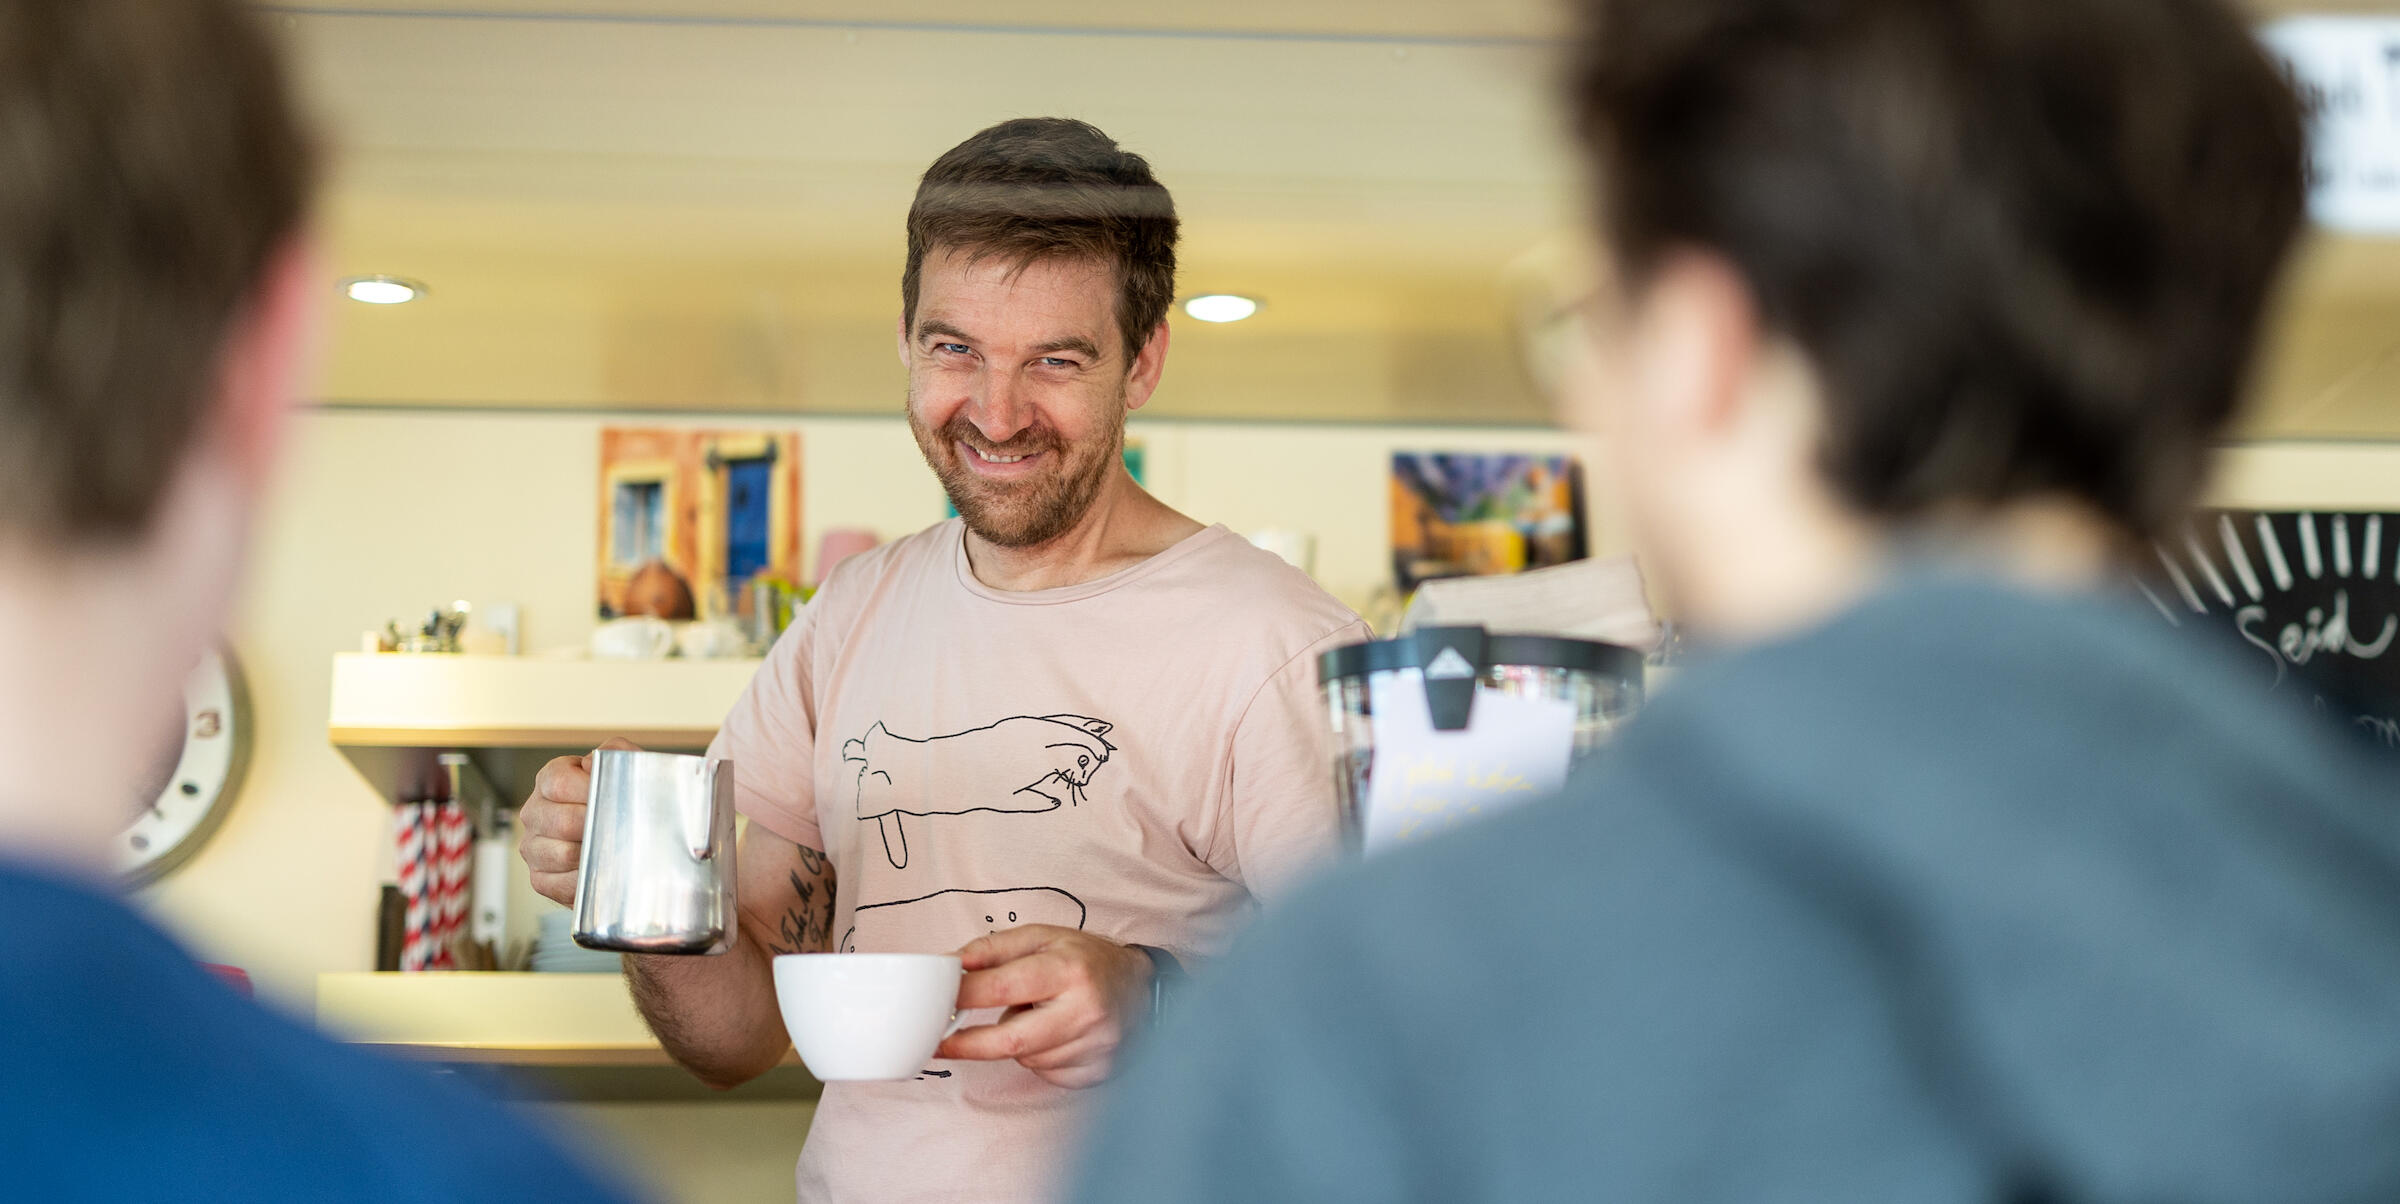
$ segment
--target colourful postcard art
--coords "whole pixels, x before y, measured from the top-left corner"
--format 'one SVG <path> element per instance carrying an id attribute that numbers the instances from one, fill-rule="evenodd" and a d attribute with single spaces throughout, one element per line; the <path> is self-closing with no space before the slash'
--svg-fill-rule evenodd
<path id="1" fill-rule="evenodd" d="M 799 442 L 798 433 L 613 427 L 601 432 L 597 609 L 602 619 L 640 613 L 671 619 L 708 618 L 731 613 L 747 583 L 762 575 L 797 583 L 801 536 Z"/>
<path id="2" fill-rule="evenodd" d="M 1404 594 L 1427 579 L 1509 573 L 1579 560 L 1587 554 L 1579 467 L 1570 455 L 1439 453 L 1394 453 L 1391 476 L 1391 532 L 1395 578 Z"/>

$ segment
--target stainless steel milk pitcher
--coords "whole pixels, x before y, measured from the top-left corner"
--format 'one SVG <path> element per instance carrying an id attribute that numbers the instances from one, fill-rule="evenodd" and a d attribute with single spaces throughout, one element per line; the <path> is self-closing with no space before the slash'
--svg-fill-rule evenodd
<path id="1" fill-rule="evenodd" d="M 731 947 L 736 928 L 733 762 L 698 756 L 631 750 L 604 750 L 593 753 L 590 794 L 577 886 L 574 941 L 588 948 L 652 954 L 721 954 Z"/>

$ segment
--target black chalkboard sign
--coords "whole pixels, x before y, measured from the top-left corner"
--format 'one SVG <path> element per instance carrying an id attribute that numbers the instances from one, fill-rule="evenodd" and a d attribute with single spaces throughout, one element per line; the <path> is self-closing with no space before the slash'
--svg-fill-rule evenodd
<path id="1" fill-rule="evenodd" d="M 2220 511 L 2203 514 L 2178 536 L 2157 546 L 2157 569 L 2142 586 L 2162 615 L 2177 626 L 2231 636 L 2257 670 L 2264 690 L 2298 692 L 2324 714 L 2379 745 L 2400 751 L 2400 514 Z"/>

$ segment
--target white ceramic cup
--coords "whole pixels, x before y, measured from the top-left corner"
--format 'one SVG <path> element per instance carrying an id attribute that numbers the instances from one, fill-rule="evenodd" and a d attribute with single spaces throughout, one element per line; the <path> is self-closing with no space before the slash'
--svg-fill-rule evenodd
<path id="1" fill-rule="evenodd" d="M 727 619 L 714 619 L 686 624 L 675 636 L 676 649 L 687 659 L 709 659 L 741 656 L 748 651 L 748 640 L 738 625 Z"/>
<path id="2" fill-rule="evenodd" d="M 595 659 L 618 660 L 648 660 L 664 658 L 675 648 L 676 636 L 674 628 L 664 620 L 647 616 L 634 616 L 604 623 L 594 629 L 590 638 L 590 650 Z"/>
<path id="3" fill-rule="evenodd" d="M 864 953 L 782 954 L 772 962 L 780 1010 L 795 1046 L 811 1074 L 821 1081 L 911 1079 L 923 1069 L 942 1040 L 959 1026 L 954 1010 L 964 967 L 955 955 Z"/>

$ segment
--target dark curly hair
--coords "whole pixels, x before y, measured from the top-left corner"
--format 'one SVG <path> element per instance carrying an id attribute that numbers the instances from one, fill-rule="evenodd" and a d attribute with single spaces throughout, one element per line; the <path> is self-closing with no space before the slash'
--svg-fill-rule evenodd
<path id="1" fill-rule="evenodd" d="M 1594 163 L 1602 234 L 1633 288 L 1676 247 L 1721 254 L 1745 277 L 1767 326 L 1805 349 L 1826 393 L 1822 473 L 1852 506 L 1887 519 L 2038 495 L 2077 497 L 2140 534 L 2176 521 L 2201 487 L 2210 447 L 2237 413 L 2265 305 L 2304 212 L 2303 123 L 2294 95 L 2238 15 L 2216 0 L 1583 0 L 1569 87 L 1570 110 Z"/>

